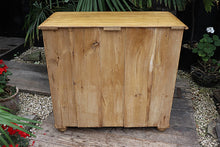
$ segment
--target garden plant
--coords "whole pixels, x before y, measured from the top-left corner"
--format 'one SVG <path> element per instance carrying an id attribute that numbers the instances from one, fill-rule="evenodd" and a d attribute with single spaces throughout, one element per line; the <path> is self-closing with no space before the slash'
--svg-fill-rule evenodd
<path id="1" fill-rule="evenodd" d="M 0 99 L 5 99 L 9 97 L 15 93 L 16 92 L 16 88 L 12 86 L 7 85 L 9 80 L 8 75 L 11 75 L 11 72 L 6 69 L 8 69 L 7 65 L 2 61 L 4 60 L 0 60 Z"/>
<path id="2" fill-rule="evenodd" d="M 15 110 L 17 106 L 17 103 L 13 101 L 12 100 L 12 104 L 10 100 L 14 99 L 13 95 L 15 95 L 16 91 L 16 87 L 8 85 L 8 81 L 9 81 L 8 75 L 12 74 L 8 69 L 7 65 L 2 61 L 4 60 L 0 60 L 0 146 L 2 147 L 7 146 L 5 147 L 12 146 L 24 146 L 22 147 L 28 146 L 29 142 L 29 141 L 25 138 L 31 136 L 35 136 L 29 132 L 22 127 L 27 126 L 32 127 L 40 129 L 41 128 L 31 124 L 28 123 L 40 123 L 37 121 L 31 120 L 26 118 L 20 117 L 16 115 L 10 112 L 14 112 L 11 109 L 4 107 L 6 102 L 10 101 L 10 105 L 9 106 Z"/>
<path id="3" fill-rule="evenodd" d="M 32 136 L 36 136 L 34 135 L 23 128 L 25 126 L 33 127 L 38 129 L 42 129 L 41 128 L 35 125 L 29 124 L 32 123 L 38 123 L 40 122 L 36 121 L 21 117 L 14 115 L 9 112 L 10 110 L 10 109 L 0 106 L 0 146 L 5 147 L 9 147 L 16 146 L 16 147 L 20 146 L 24 147 L 28 146 L 29 142 L 27 138 L 27 137 Z"/>
<path id="4" fill-rule="evenodd" d="M 203 86 L 210 86 L 214 85 L 218 83 L 220 79 L 220 61 L 217 60 L 213 58 L 213 57 L 218 46 L 220 46 L 220 40 L 218 36 L 213 34 L 214 32 L 214 31 L 213 27 L 209 27 L 208 29 L 207 27 L 207 33 L 203 35 L 203 37 L 199 42 L 196 48 L 193 49 L 192 52 L 197 54 L 200 58 L 200 59 L 198 62 L 197 66 L 192 66 L 192 76 L 194 80 L 194 81 Z"/>
<path id="5" fill-rule="evenodd" d="M 60 11 L 136 11 L 157 10 L 162 10 L 162 8 L 165 8 L 177 10 L 181 11 L 184 10 L 186 5 L 188 1 L 186 0 L 33 0 L 31 4 L 32 5 L 29 13 L 26 18 L 25 26 L 24 27 L 27 31 L 25 39 L 26 44 L 28 41 L 32 46 L 34 42 L 37 38 L 39 41 L 40 33 L 38 29 L 37 30 L 38 25 L 48 18 L 52 13 Z"/>

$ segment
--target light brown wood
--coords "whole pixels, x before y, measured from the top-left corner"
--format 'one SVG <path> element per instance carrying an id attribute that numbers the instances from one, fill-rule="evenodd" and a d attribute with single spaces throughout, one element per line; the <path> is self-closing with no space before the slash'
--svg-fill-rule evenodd
<path id="1" fill-rule="evenodd" d="M 162 82 L 164 86 L 165 87 L 161 88 L 161 100 L 162 98 L 161 104 L 161 108 L 163 108 L 160 112 L 160 121 L 158 125 L 159 128 L 167 128 L 169 127 L 170 115 L 172 106 L 174 90 L 175 86 L 179 58 L 181 46 L 182 38 L 183 34 L 183 30 L 171 30 L 169 34 L 169 38 L 168 42 L 165 43 L 165 40 L 164 43 L 162 45 L 168 44 L 168 48 L 165 49 L 167 50 L 161 50 L 164 62 L 162 63 L 164 63 L 161 68 L 164 68 L 163 78 L 161 82 Z M 169 52 L 169 54 L 166 53 Z"/>
<path id="2" fill-rule="evenodd" d="M 123 126 L 123 117 L 124 89 L 124 61 L 123 38 L 122 33 L 123 35 L 124 30 L 117 32 L 107 31 L 103 31 L 102 29 L 100 36 L 101 40 L 100 41 L 100 56 L 101 76 L 102 86 L 101 90 L 102 94 L 101 99 L 102 97 L 102 118 L 103 126 Z"/>
<path id="3" fill-rule="evenodd" d="M 160 132 L 164 132 L 167 128 L 157 128 Z"/>
<path id="4" fill-rule="evenodd" d="M 43 32 L 50 87 L 53 104 L 55 123 L 55 128 L 78 127 L 111 127 L 115 126 L 120 127 L 156 127 L 160 130 L 168 128 L 173 97 L 175 83 L 184 25 L 180 23 L 178 19 L 169 13 L 158 12 L 144 13 L 146 12 L 132 13 L 114 13 L 110 12 L 102 13 L 89 13 L 85 12 L 79 13 L 56 13 L 40 26 Z M 90 27 L 94 22 L 85 27 L 86 18 L 90 19 L 94 17 L 100 27 Z M 117 26 L 116 22 L 108 24 L 110 20 L 118 19 L 123 20 L 122 26 Z M 156 25 L 155 23 L 159 21 L 160 16 L 161 20 L 172 21 L 165 27 L 166 23 Z M 60 26 L 55 31 L 48 25 L 53 23 Z M 70 16 L 78 18 L 81 20 L 76 20 L 81 27 L 77 26 Z M 63 25 L 59 23 L 61 18 L 65 16 Z M 154 18 L 158 21 L 154 21 L 144 24 L 148 21 Z M 145 20 L 140 19 L 149 15 L 152 14 Z M 127 19 L 129 14 L 132 19 Z M 103 20 L 104 16 L 109 19 Z M 69 20 L 71 22 L 64 24 Z M 95 18 L 93 14 L 97 14 Z M 138 22 L 134 24 L 134 20 Z M 99 17 L 100 21 L 96 20 Z M 141 27 L 134 27 L 139 25 Z"/>
<path id="5" fill-rule="evenodd" d="M 77 107 L 77 115 L 78 127 L 101 127 L 101 117 L 98 115 L 101 115 L 101 110 L 100 106 L 101 98 L 101 82 L 100 59 L 100 48 L 99 41 L 100 35 L 99 37 L 100 32 L 99 28 L 95 28 L 91 29 L 88 28 L 84 29 L 74 29 L 75 33 L 74 34 L 75 38 L 74 39 L 74 69 L 76 73 L 75 76 L 75 88 Z"/>
<path id="6" fill-rule="evenodd" d="M 151 72 L 149 72 L 149 68 L 151 68 L 150 63 L 154 54 L 156 46 L 156 33 L 157 29 L 151 28 L 153 29 L 139 28 L 140 29 L 134 28 L 127 28 L 124 36 L 126 41 L 125 42 L 125 107 L 124 114 L 125 112 L 124 123 L 124 127 L 143 127 L 147 126 L 146 117 L 147 119 L 147 113 L 146 109 L 149 102 L 150 97 L 148 97 L 148 93 L 152 92 L 148 83 L 152 84 L 151 83 Z"/>
<path id="7" fill-rule="evenodd" d="M 169 12 L 150 11 L 148 12 L 57 12 L 53 14 L 43 23 L 38 28 L 43 30 L 48 29 L 67 28 L 80 27 L 174 27 L 180 29 L 188 29 L 188 27 L 179 20 L 172 14 Z"/>
<path id="8" fill-rule="evenodd" d="M 58 85 L 59 80 L 55 80 L 58 78 L 60 78 L 55 74 L 58 72 L 56 72 L 58 68 L 57 65 L 58 64 L 57 60 L 58 52 L 57 53 L 58 47 L 56 43 L 53 42 L 58 39 L 58 35 L 56 31 L 43 31 L 44 40 L 45 52 L 47 63 L 48 74 L 50 86 L 51 95 L 53 104 L 53 108 L 55 123 L 55 127 L 58 128 L 62 128 L 64 127 L 62 115 L 62 110 L 60 104 L 61 98 L 58 97 L 58 91 L 57 91 L 59 83 Z M 49 37 L 52 36 L 54 37 Z"/>
<path id="9" fill-rule="evenodd" d="M 121 29 L 121 27 L 104 27 L 104 30 L 107 31 L 120 31 Z"/>
<path id="10" fill-rule="evenodd" d="M 169 60 L 172 62 L 173 59 L 169 57 L 171 51 L 172 53 L 173 51 L 170 47 L 168 43 L 170 38 L 170 33 L 171 29 L 167 28 L 159 28 L 157 29 L 158 33 L 156 38 L 156 45 L 157 43 L 155 50 L 154 59 L 152 63 L 152 72 L 151 91 L 151 96 L 150 94 L 151 99 L 150 104 L 148 108 L 148 125 L 151 126 L 157 126 L 159 121 L 161 120 L 161 116 L 160 115 L 164 108 L 163 108 L 161 104 L 164 98 L 167 97 L 163 90 L 167 88 L 168 89 L 170 89 L 170 84 L 166 83 L 166 84 L 163 82 L 167 80 L 167 76 L 165 73 L 167 72 L 171 74 L 173 74 L 166 70 L 171 66 L 166 62 Z M 168 97 L 168 98 L 172 100 L 172 97 Z"/>
<path id="11" fill-rule="evenodd" d="M 73 84 L 73 78 L 74 78 L 72 70 L 72 56 L 70 48 L 69 49 L 70 44 L 70 40 L 69 39 L 63 40 L 57 38 L 62 37 L 68 36 L 68 30 L 64 29 L 65 30 L 53 31 L 46 31 L 44 32 L 44 36 L 48 36 L 47 39 L 44 39 L 46 51 L 48 72 L 49 81 L 51 86 L 50 87 L 52 98 L 54 104 L 54 115 L 58 116 L 55 120 L 56 124 L 55 122 L 57 128 L 62 128 L 65 126 L 76 126 L 77 124 L 76 117 L 75 96 Z M 68 71 L 65 70 L 68 69 Z M 54 37 L 49 37 L 52 36 Z"/>
<path id="12" fill-rule="evenodd" d="M 67 128 L 65 127 L 63 128 L 59 128 L 57 129 L 61 132 L 65 132 Z"/>

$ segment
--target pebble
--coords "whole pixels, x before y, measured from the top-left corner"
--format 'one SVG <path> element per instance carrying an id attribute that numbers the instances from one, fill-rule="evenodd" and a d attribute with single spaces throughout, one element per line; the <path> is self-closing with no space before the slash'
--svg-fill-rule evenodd
<path id="1" fill-rule="evenodd" d="M 37 121 L 41 121 L 46 119 L 53 110 L 52 102 L 51 97 L 46 96 L 42 95 L 33 94 L 27 93 L 21 93 L 23 92 L 19 93 L 20 105 L 21 108 L 19 112 L 18 111 L 18 115 L 36 115 L 39 120 Z"/>
<path id="2" fill-rule="evenodd" d="M 188 95 L 192 97 L 193 108 L 194 110 L 194 116 L 196 123 L 197 127 L 196 128 L 199 139 L 199 142 L 201 146 L 208 147 L 217 147 L 219 146 L 218 139 L 215 137 L 209 134 L 208 129 L 209 124 L 217 119 L 219 116 L 218 112 L 217 112 L 215 104 L 213 100 L 210 96 L 211 94 L 212 96 L 212 89 L 210 88 L 206 88 L 198 86 L 198 85 L 191 80 L 190 74 L 188 74 L 182 71 L 178 71 L 178 75 L 177 78 L 183 78 L 188 80 L 191 90 L 190 88 L 190 92 L 192 93 Z"/>
<path id="3" fill-rule="evenodd" d="M 24 61 L 22 58 L 27 55 L 31 54 L 35 52 L 39 52 L 39 51 L 43 53 L 44 55 L 44 47 L 32 47 L 26 51 L 19 56 L 15 56 L 14 59 L 10 60 L 13 61 L 23 63 L 39 64 L 47 64 L 45 62 L 41 61 L 34 61 L 36 62 L 30 61 Z"/>

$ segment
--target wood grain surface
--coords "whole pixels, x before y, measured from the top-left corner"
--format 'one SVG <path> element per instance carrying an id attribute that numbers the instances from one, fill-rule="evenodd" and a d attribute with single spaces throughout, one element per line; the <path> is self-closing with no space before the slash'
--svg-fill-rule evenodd
<path id="1" fill-rule="evenodd" d="M 170 27 L 176 29 L 188 29 L 188 27 L 184 24 L 172 14 L 173 13 L 163 11 L 163 12 L 158 11 L 152 12 L 154 11 L 150 11 L 146 12 L 57 12 L 53 14 L 45 21 L 39 26 L 39 29 L 45 30 L 55 30 L 59 28 L 64 28 L 85 27 L 137 27 Z"/>
<path id="2" fill-rule="evenodd" d="M 173 29 L 169 26 L 165 27 L 149 27 L 145 27 L 105 27 L 95 27 L 89 28 L 85 27 L 65 28 L 60 28 L 56 30 L 43 30 L 43 33 L 49 78 L 55 119 L 55 126 L 61 130 L 65 130 L 67 126 L 76 127 L 158 127 L 159 131 L 169 127 L 170 114 L 172 105 L 174 89 L 182 38 L 183 33 L 183 29 Z M 150 13 L 157 19 L 158 15 L 162 14 L 165 19 L 172 21 L 173 17 L 170 13 L 156 13 Z M 115 13 L 97 13 L 97 17 L 102 17 L 107 14 L 110 14 L 111 18 L 116 17 Z M 68 13 L 67 17 L 75 15 L 79 16 L 84 15 L 88 17 L 86 13 Z M 59 25 L 57 17 L 61 17 L 65 13 L 58 13 L 52 17 L 48 21 L 53 17 Z M 116 13 L 122 16 L 127 15 L 127 13 Z M 140 12 L 140 14 L 149 15 L 149 13 Z M 129 15 L 137 15 L 135 12 Z"/>

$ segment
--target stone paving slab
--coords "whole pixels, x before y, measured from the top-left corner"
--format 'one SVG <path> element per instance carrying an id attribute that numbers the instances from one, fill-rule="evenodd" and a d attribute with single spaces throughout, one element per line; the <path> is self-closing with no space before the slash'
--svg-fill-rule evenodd
<path id="1" fill-rule="evenodd" d="M 0 36 L 0 58 L 2 58 L 0 59 L 5 58 L 6 53 L 7 55 L 8 53 L 18 49 L 21 47 L 23 47 L 24 43 L 24 38 L 12 37 L 8 37 Z"/>
<path id="2" fill-rule="evenodd" d="M 195 123 L 193 116 L 193 112 L 191 99 L 190 94 L 185 90 L 190 87 L 187 82 L 182 80 L 177 80 L 176 85 L 171 115 L 170 124 L 170 128 L 163 132 L 158 131 L 156 128 L 68 128 L 66 132 L 60 132 L 54 128 L 54 121 L 53 114 L 50 114 L 48 118 L 42 123 L 43 130 L 38 130 L 34 139 L 36 147 L 61 147 L 84 146 L 97 146 L 104 147 L 111 146 L 124 147 L 122 146 L 131 147 L 137 146 L 156 147 L 195 147 L 199 146 Z M 10 79 L 11 79 L 10 83 L 17 86 L 21 89 L 30 92 L 42 93 L 45 94 L 50 95 L 49 85 L 46 66 L 44 65 L 38 65 L 19 63 L 8 61 L 5 62 L 9 67 L 9 69 L 13 74 Z"/>
<path id="3" fill-rule="evenodd" d="M 46 95 L 50 95 L 49 81 L 48 80 L 47 69 L 46 65 L 38 65 L 30 64 L 20 63 L 9 61 L 5 61 L 6 65 L 10 68 L 8 70 L 12 72 L 12 74 L 10 77 L 10 79 L 9 84 L 17 86 L 21 91 L 25 91 L 33 93 L 43 94 Z"/>

